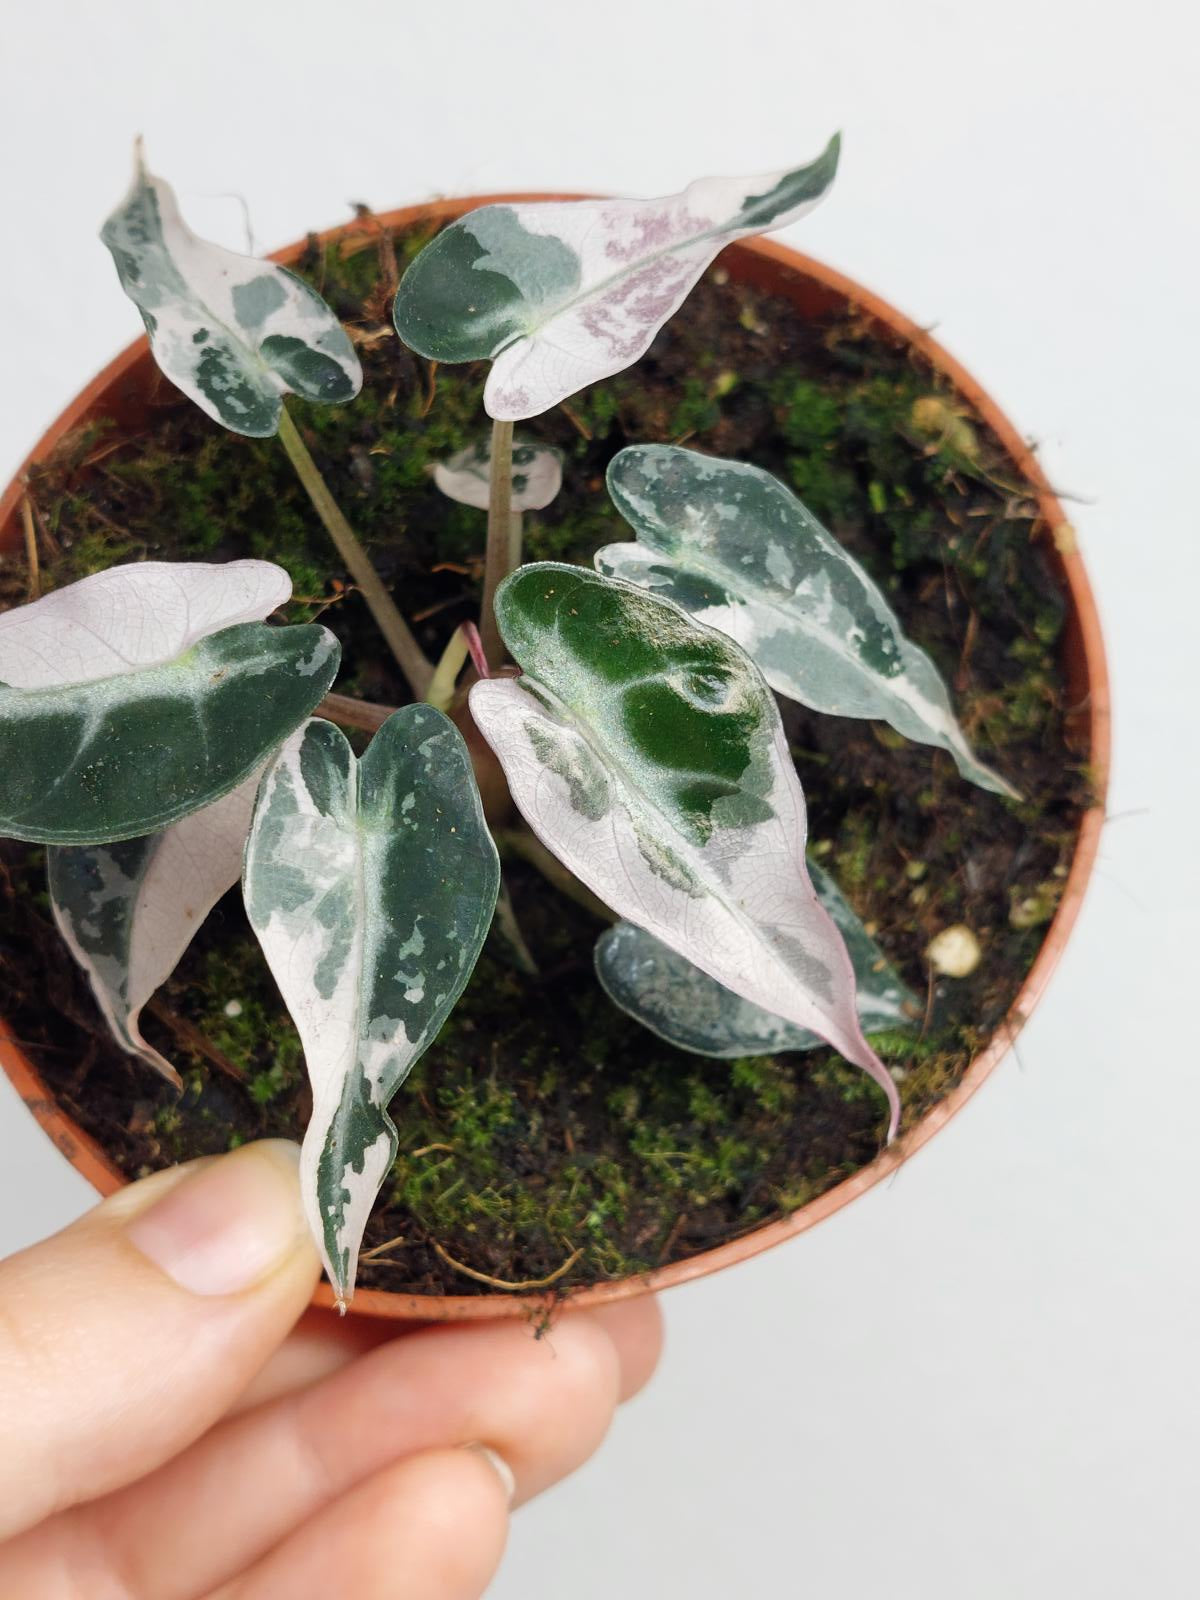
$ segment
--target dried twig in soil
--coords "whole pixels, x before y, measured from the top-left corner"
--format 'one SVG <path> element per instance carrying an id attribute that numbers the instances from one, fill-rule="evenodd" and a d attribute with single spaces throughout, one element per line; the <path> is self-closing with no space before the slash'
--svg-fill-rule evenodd
<path id="1" fill-rule="evenodd" d="M 496 1278 L 468 1266 L 453 1257 L 434 1239 L 431 1245 L 441 1259 L 454 1270 L 484 1285 L 506 1291 L 533 1291 L 548 1287 L 563 1277 L 578 1261 L 584 1253 L 583 1247 L 578 1248 L 553 1272 L 540 1279 L 513 1281 Z"/>

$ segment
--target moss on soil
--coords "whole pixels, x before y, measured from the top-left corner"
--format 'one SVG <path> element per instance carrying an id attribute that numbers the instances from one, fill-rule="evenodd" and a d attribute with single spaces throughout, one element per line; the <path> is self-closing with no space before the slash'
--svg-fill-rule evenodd
<path id="1" fill-rule="evenodd" d="M 898 1076 L 908 1125 L 951 1089 L 1004 1014 L 1038 950 L 1068 869 L 1088 780 L 1069 744 L 1056 648 L 1064 604 L 1046 565 L 1035 502 L 982 424 L 967 417 L 914 356 L 852 315 L 806 323 L 785 302 L 730 282 L 718 266 L 638 366 L 522 427 L 566 453 L 564 493 L 544 514 L 526 517 L 526 558 L 581 560 L 624 529 L 602 491 L 605 464 L 626 441 L 670 440 L 755 462 L 787 480 L 881 582 L 910 633 L 940 664 L 970 738 L 1027 796 L 1013 805 L 966 785 L 946 757 L 876 725 L 824 718 L 785 704 L 785 723 L 808 800 L 813 847 L 929 1009 L 919 1028 L 875 1040 Z M 462 1002 L 393 1102 L 402 1150 L 370 1224 L 361 1282 L 398 1291 L 470 1294 L 484 1287 L 452 1262 L 503 1280 L 541 1280 L 575 1257 L 556 1289 L 628 1274 L 701 1251 L 802 1205 L 873 1157 L 882 1134 L 882 1096 L 831 1051 L 719 1063 L 672 1050 L 611 1007 L 591 976 L 596 921 L 517 859 L 505 864 L 517 916 L 541 975 L 523 978 L 489 945 Z M 0 983 L 5 1014 L 61 1102 L 130 1175 L 266 1134 L 299 1134 L 309 1107 L 301 1051 L 234 894 L 218 906 L 146 1020 L 146 1032 L 184 1073 L 182 1097 L 108 1043 L 85 985 L 51 929 L 38 849 L 0 845 Z M 32 479 L 46 584 L 61 584 L 119 559 L 260 556 L 279 561 L 294 577 L 293 619 L 322 618 L 344 641 L 340 691 L 397 704 L 407 696 L 277 444 L 225 434 L 163 385 L 154 422 L 132 438 L 105 426 L 82 430 Z M 293 411 L 333 490 L 432 656 L 476 603 L 485 517 L 444 500 L 429 482 L 429 465 L 482 433 L 482 367 L 433 369 L 404 350 L 386 328 L 376 251 L 311 248 L 302 268 L 358 336 L 367 378 L 361 398 L 348 408 Z M 985 958 L 972 977 L 930 987 L 922 953 L 932 934 L 957 921 L 976 930 Z M 25 564 L 17 555 L 0 563 L 0 607 L 27 599 Z M 402 263 L 424 240 L 415 234 L 394 241 Z"/>

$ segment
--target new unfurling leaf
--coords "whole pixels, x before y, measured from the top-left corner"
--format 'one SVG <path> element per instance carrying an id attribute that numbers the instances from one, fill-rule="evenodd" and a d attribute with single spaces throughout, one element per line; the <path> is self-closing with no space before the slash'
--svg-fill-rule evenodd
<path id="1" fill-rule="evenodd" d="M 840 143 L 836 135 L 816 162 L 797 169 L 748 178 L 708 178 L 695 181 L 679 194 L 650 200 L 597 200 L 501 204 L 482 207 L 449 226 L 417 256 L 402 280 L 394 307 L 399 336 L 422 356 L 443 362 L 493 360 L 484 395 L 485 408 L 496 419 L 518 420 L 538 415 L 582 388 L 624 369 L 645 353 L 658 330 L 673 315 L 716 254 L 733 240 L 782 227 L 804 215 L 825 195 L 836 173 Z"/>
<path id="2" fill-rule="evenodd" d="M 184 223 L 170 185 L 147 171 L 138 145 L 133 183 L 126 197 L 104 224 L 100 237 L 112 253 L 123 288 L 141 312 L 155 359 L 168 378 L 212 418 L 234 432 L 255 437 L 272 436 L 278 429 L 283 395 L 292 392 L 317 403 L 345 403 L 359 393 L 363 372 L 344 329 L 319 295 L 297 276 L 274 263 L 242 255 L 198 238 Z"/>
<path id="3" fill-rule="evenodd" d="M 623 920 L 600 935 L 595 950 L 596 971 L 603 988 L 615 1004 L 674 1046 L 700 1054 L 727 1059 L 786 1051 L 807 1051 L 821 1044 L 819 1036 L 734 994 L 643 929 Z M 853 964 L 859 1022 L 865 1032 L 907 1026 L 917 1002 L 830 877 L 816 862 L 808 861 L 808 869 L 818 897 L 843 936 Z"/>
<path id="4" fill-rule="evenodd" d="M 783 484 L 759 468 L 670 446 L 648 445 L 625 448 L 609 463 L 608 482 L 613 502 L 638 535 L 637 542 L 609 545 L 595 554 L 596 569 L 675 601 L 702 622 L 731 636 L 751 654 L 773 689 L 820 712 L 885 721 L 906 737 L 947 750 L 964 776 L 992 792 L 1016 798 L 1013 786 L 975 758 L 954 716 L 946 687 L 929 657 L 905 635 L 877 585 Z"/>
<path id="5" fill-rule="evenodd" d="M 512 450 L 511 512 L 518 515 L 528 511 L 544 509 L 557 495 L 562 485 L 562 455 L 556 448 L 514 439 Z M 435 464 L 433 476 L 438 489 L 451 500 L 482 510 L 489 508 L 491 455 L 490 441 L 481 441 L 458 452 L 447 461 Z"/>
<path id="6" fill-rule="evenodd" d="M 321 626 L 272 627 L 247 619 L 265 617 L 290 596 L 291 581 L 281 568 L 259 560 L 218 564 L 145 562 L 113 567 L 0 616 L 0 835 L 55 844 L 113 843 L 159 830 L 230 792 L 312 711 L 333 681 L 341 652 L 335 637 Z"/>
<path id="7" fill-rule="evenodd" d="M 581 881 L 621 916 L 643 928 L 736 994 L 796 1025 L 816 1032 L 872 1076 L 888 1096 L 894 1132 L 899 1102 L 893 1082 L 864 1039 L 855 1013 L 853 971 L 843 942 L 815 895 L 805 867 L 806 810 L 773 699 L 760 673 L 740 648 L 669 602 L 576 567 L 535 563 L 510 576 L 497 592 L 497 617 L 505 642 L 525 675 L 479 681 L 470 692 L 471 712 L 503 765 L 515 801 L 532 828 Z"/>
<path id="8" fill-rule="evenodd" d="M 311 720 L 288 741 L 265 773 L 246 851 L 244 881 L 247 912 L 299 1032 L 313 1089 L 313 1114 L 304 1140 L 301 1169 L 305 1205 L 332 1284 L 343 1304 L 352 1294 L 361 1239 L 372 1204 L 397 1152 L 396 1131 L 386 1112 L 389 1100 L 440 1028 L 473 970 L 492 918 L 499 881 L 498 856 L 486 828 L 464 741 L 449 719 L 428 706 L 412 705 L 390 716 L 358 762 L 342 733 L 327 721 Z"/>
<path id="9" fill-rule="evenodd" d="M 87 976 L 100 1009 L 120 1047 L 146 1061 L 178 1088 L 181 1082 L 174 1067 L 142 1037 L 139 1025 L 141 1009 L 174 969 L 201 923 L 222 895 L 238 881 L 259 776 L 257 772 L 229 794 L 158 833 L 110 845 L 47 848 L 47 872 L 53 915 L 62 937 Z"/>

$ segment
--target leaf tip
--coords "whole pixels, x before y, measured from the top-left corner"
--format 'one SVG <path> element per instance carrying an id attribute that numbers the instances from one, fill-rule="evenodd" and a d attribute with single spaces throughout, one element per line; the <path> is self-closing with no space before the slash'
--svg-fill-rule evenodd
<path id="1" fill-rule="evenodd" d="M 901 1113 L 901 1106 L 898 1093 L 893 1082 L 888 1093 L 889 1111 L 889 1119 L 885 1145 L 889 1146 L 894 1142 L 899 1132 Z"/>

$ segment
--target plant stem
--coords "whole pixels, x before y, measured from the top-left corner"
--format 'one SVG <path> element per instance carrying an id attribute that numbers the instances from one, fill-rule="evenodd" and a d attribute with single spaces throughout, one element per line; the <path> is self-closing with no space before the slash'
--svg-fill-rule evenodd
<path id="1" fill-rule="evenodd" d="M 374 734 L 397 708 L 393 706 L 364 701 L 331 692 L 318 704 L 314 715 L 323 717 L 342 726 Z"/>
<path id="2" fill-rule="evenodd" d="M 41 595 L 39 554 L 31 501 L 27 494 L 21 501 L 21 511 L 28 570 L 28 591 L 30 601 L 36 601 Z"/>
<path id="3" fill-rule="evenodd" d="M 512 568 L 511 563 L 513 538 L 511 504 L 513 422 L 496 419 L 493 423 L 490 460 L 490 487 L 483 597 L 481 610 L 480 631 L 485 655 L 494 668 L 505 660 L 505 649 L 495 620 L 494 597 L 499 584 Z"/>
<path id="4" fill-rule="evenodd" d="M 445 714 L 453 702 L 457 680 L 469 654 L 468 639 L 461 624 L 451 636 L 440 659 L 437 664 L 424 697 L 427 703 Z"/>
<path id="5" fill-rule="evenodd" d="M 510 530 L 508 560 L 508 571 L 513 571 L 521 565 L 523 549 L 523 514 L 519 511 L 512 511 L 510 515 Z"/>
<path id="6" fill-rule="evenodd" d="M 433 674 L 433 669 L 356 536 L 337 505 L 285 406 L 280 413 L 279 439 L 310 499 L 347 569 L 363 596 L 415 697 L 423 698 Z"/>

